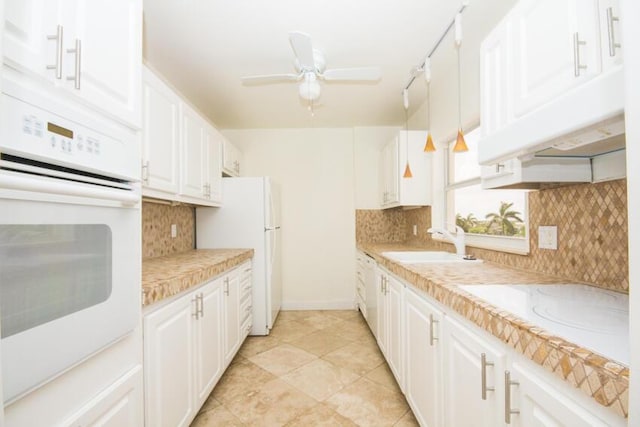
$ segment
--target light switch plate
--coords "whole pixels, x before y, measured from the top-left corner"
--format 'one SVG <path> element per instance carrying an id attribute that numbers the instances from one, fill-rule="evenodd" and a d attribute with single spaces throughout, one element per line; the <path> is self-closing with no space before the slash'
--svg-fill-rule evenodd
<path id="1" fill-rule="evenodd" d="M 557 226 L 538 226 L 538 247 L 541 249 L 546 249 L 557 250 Z"/>
<path id="2" fill-rule="evenodd" d="M 171 236 L 172 238 L 176 238 L 177 236 L 177 225 L 175 224 L 171 224 Z"/>
<path id="3" fill-rule="evenodd" d="M 413 235 L 416 236 L 417 236 L 417 225 L 414 224 L 413 227 L 412 232 L 413 230 Z"/>

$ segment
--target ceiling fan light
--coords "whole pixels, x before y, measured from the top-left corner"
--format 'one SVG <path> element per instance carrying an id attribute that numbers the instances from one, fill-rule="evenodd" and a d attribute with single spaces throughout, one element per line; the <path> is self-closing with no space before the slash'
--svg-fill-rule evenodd
<path id="1" fill-rule="evenodd" d="M 299 89 L 299 93 L 300 97 L 306 100 L 313 101 L 317 100 L 320 96 L 321 88 L 314 73 L 305 73 L 304 81 L 300 83 Z"/>
<path id="2" fill-rule="evenodd" d="M 468 151 L 468 147 L 465 141 L 463 133 L 461 129 L 459 129 L 458 132 L 456 142 L 453 149 L 453 152 L 459 153 L 460 152 L 464 152 Z"/>
<path id="3" fill-rule="evenodd" d="M 432 136 L 430 132 L 430 130 L 427 135 L 426 142 L 423 151 L 426 152 L 435 152 L 436 150 L 436 148 L 433 142 Z"/>

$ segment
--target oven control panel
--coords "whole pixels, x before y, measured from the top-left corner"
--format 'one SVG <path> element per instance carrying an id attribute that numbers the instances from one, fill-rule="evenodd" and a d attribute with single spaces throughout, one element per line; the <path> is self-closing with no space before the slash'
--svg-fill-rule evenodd
<path id="1" fill-rule="evenodd" d="M 38 106 L 3 92 L 2 97 L 0 152 L 27 158 L 38 161 L 138 182 L 140 173 L 140 152 L 135 137 L 131 143 L 131 136 L 108 124 L 91 116 L 86 116 L 79 112 L 61 111 L 52 112 L 52 108 Z"/>

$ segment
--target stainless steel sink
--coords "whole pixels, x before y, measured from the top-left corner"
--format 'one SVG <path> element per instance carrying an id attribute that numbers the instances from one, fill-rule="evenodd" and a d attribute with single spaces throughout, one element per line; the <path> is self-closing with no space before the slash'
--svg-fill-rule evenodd
<path id="1" fill-rule="evenodd" d="M 441 251 L 391 251 L 387 252 L 382 252 L 382 255 L 394 261 L 406 264 L 431 263 L 478 263 L 483 261 L 474 259 L 465 259 L 463 256 L 452 253 Z"/>

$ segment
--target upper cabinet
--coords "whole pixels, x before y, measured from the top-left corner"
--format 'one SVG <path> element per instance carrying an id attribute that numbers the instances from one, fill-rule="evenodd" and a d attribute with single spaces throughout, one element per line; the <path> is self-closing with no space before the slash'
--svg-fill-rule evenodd
<path id="1" fill-rule="evenodd" d="M 617 135 L 620 129 L 619 122 L 623 120 L 624 95 L 622 81 L 622 42 L 620 38 L 618 0 L 520 0 L 481 44 L 481 115 L 482 135 L 479 151 L 480 164 L 491 165 L 516 157 L 528 155 L 542 149 L 557 146 L 565 149 L 571 144 L 581 143 L 588 138 L 601 139 L 605 135 Z M 592 133 L 586 134 L 582 129 L 587 129 Z"/>
<path id="2" fill-rule="evenodd" d="M 380 177 L 381 205 L 383 209 L 401 206 L 425 206 L 431 204 L 432 196 L 431 186 L 432 154 L 423 152 L 427 132 L 419 131 L 400 131 L 397 136 L 385 145 L 380 154 L 380 166 L 379 171 Z M 407 159 L 411 170 L 412 177 L 403 177 L 407 163 Z"/>
<path id="3" fill-rule="evenodd" d="M 142 192 L 144 196 L 210 206 L 219 206 L 222 202 L 222 134 L 195 110 L 183 101 L 179 95 L 149 70 L 145 68 L 143 76 L 143 115 Z"/>
<path id="4" fill-rule="evenodd" d="M 142 50 L 142 5 L 140 0 L 123 0 L 115 2 L 106 0 L 92 1 L 90 7 L 83 0 L 6 0 L 5 5 L 4 50 L 4 62 L 10 67 L 55 91 L 57 95 L 63 94 L 135 129 L 140 127 L 140 81 Z"/>
<path id="5" fill-rule="evenodd" d="M 225 138 L 223 138 L 223 167 L 222 171 L 225 176 L 236 177 L 240 176 L 241 172 L 242 156 L 242 152 L 238 148 Z"/>

